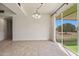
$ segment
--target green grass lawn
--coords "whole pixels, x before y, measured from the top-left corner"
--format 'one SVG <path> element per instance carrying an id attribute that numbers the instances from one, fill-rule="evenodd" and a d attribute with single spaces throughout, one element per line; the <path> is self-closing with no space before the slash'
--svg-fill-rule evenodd
<path id="1" fill-rule="evenodd" d="M 65 47 L 70 49 L 73 53 L 77 54 L 77 46 L 76 45 L 74 46 L 65 46 Z"/>
<path id="2" fill-rule="evenodd" d="M 73 53 L 77 54 L 77 39 L 71 39 L 73 40 L 64 41 L 64 43 L 65 47 L 72 51 Z"/>

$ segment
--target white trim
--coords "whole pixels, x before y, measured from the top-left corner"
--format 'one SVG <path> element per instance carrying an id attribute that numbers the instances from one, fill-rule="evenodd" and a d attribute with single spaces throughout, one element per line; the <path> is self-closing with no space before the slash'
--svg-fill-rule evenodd
<path id="1" fill-rule="evenodd" d="M 77 53 L 79 56 L 79 35 L 78 37 L 79 33 L 79 19 L 78 21 L 79 17 L 79 4 L 77 4 L 77 43 L 78 53 Z"/>
<path id="2" fill-rule="evenodd" d="M 13 38 L 13 41 L 23 41 L 34 40 L 39 40 L 37 41 L 42 40 L 49 40 L 46 38 L 38 38 L 40 39 L 36 38 L 26 38 L 22 39 L 18 38 Z"/>
<path id="3" fill-rule="evenodd" d="M 57 15 L 54 15 L 54 42 L 56 42 L 56 23 L 55 20 L 56 22 L 56 17 L 55 16 Z"/>
<path id="4" fill-rule="evenodd" d="M 62 24 L 61 29 L 62 34 L 61 37 L 62 35 L 61 43 L 63 46 L 63 38 L 64 40 L 63 35 L 63 13 L 61 13 L 61 26 Z"/>

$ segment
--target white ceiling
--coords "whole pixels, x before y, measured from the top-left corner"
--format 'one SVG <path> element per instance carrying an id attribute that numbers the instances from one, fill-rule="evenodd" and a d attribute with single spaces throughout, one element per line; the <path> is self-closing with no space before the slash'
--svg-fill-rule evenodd
<path id="1" fill-rule="evenodd" d="M 4 10 L 4 13 L 0 13 L 0 18 L 3 17 L 1 18 L 12 16 L 14 15 L 14 12 L 12 11 L 1 3 L 0 4 L 0 10 Z"/>
<path id="2" fill-rule="evenodd" d="M 39 13 L 44 14 L 51 14 L 57 10 L 63 3 L 44 3 L 42 7 L 39 9 Z M 21 3 L 22 7 L 27 14 L 28 16 L 29 14 L 32 15 L 34 11 L 35 10 L 40 6 L 40 3 Z M 5 14 L 3 15 L 9 15 L 13 14 L 13 11 L 12 11 L 0 3 L 0 9 L 5 10 Z M 57 12 L 56 14 L 61 13 L 62 10 L 66 10 L 68 7 L 72 5 L 73 4 L 70 4 L 66 5 Z M 16 6 L 13 8 L 16 9 Z M 9 6 L 12 7 L 12 6 L 13 5 Z M 10 5 L 9 3 L 8 5 Z M 1 15 L 1 14 L 0 13 L 0 15 Z"/>
<path id="3" fill-rule="evenodd" d="M 44 14 L 51 14 L 56 11 L 56 9 L 60 7 L 62 4 L 63 3 L 44 3 L 42 7 L 39 9 L 39 13 Z M 27 14 L 31 14 L 35 11 L 33 10 L 37 10 L 35 9 L 38 8 L 40 5 L 40 3 L 23 3 L 22 6 L 25 10 L 27 13 Z"/>

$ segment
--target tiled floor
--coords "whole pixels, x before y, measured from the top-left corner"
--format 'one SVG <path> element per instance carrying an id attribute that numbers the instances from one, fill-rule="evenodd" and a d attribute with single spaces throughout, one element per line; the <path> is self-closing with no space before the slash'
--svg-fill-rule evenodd
<path id="1" fill-rule="evenodd" d="M 19 41 L 13 42 L 8 40 L 7 42 L 7 40 L 5 41 L 0 42 L 0 55 L 3 56 L 66 56 L 66 54 L 54 43 L 50 41 Z"/>

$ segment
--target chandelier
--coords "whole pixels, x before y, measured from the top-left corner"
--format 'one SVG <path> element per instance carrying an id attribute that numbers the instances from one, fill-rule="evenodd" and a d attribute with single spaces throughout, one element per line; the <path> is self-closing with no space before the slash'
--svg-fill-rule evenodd
<path id="1" fill-rule="evenodd" d="M 41 17 L 41 15 L 38 11 L 41 7 L 43 4 L 42 2 L 41 4 L 33 13 L 32 17 L 35 19 L 40 19 Z"/>

